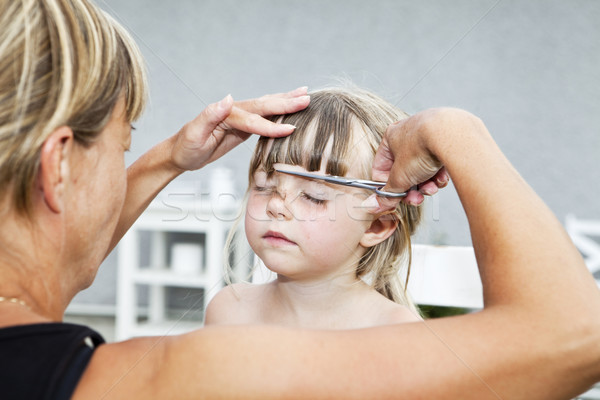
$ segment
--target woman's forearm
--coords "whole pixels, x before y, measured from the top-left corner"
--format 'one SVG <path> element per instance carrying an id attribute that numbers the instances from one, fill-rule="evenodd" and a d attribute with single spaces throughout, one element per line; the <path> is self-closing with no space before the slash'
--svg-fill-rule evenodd
<path id="1" fill-rule="evenodd" d="M 429 329 L 473 372 L 462 377 L 471 385 L 483 382 L 506 398 L 570 398 L 600 378 L 600 293 L 578 252 L 553 214 L 513 168 L 494 142 L 481 120 L 464 111 L 453 109 L 435 109 L 422 112 L 389 128 L 374 163 L 374 171 L 382 177 L 389 172 L 388 188 L 402 191 L 418 183 L 428 181 L 443 164 L 452 178 L 468 218 L 484 290 L 485 309 L 481 312 L 457 318 L 428 321 Z M 438 381 L 460 379 L 455 370 L 437 356 Z M 427 357 L 419 358 L 417 351 L 414 355 L 425 370 Z"/>
<path id="2" fill-rule="evenodd" d="M 127 170 L 127 190 L 125 202 L 107 254 L 114 248 L 123 236 L 161 190 L 170 182 L 184 171 L 176 167 L 171 160 L 171 153 L 175 136 L 173 136 L 155 146 L 133 163 Z"/>
<path id="3" fill-rule="evenodd" d="M 538 314 L 546 309 L 555 319 L 562 311 L 573 321 L 581 307 L 581 295 L 588 297 L 591 304 L 600 307 L 600 294 L 579 253 L 554 215 L 516 171 L 498 148 L 481 121 L 470 115 L 452 116 L 464 118 L 460 124 L 448 123 L 449 131 L 434 131 L 429 140 L 431 149 L 447 168 L 453 180 L 468 218 L 473 242 L 485 290 L 485 303 L 487 307 L 517 303 L 521 306 L 535 308 Z M 589 317 L 585 310 L 581 310 L 582 316 Z M 539 309 L 540 301 L 544 302 L 543 310 Z"/>
<path id="4" fill-rule="evenodd" d="M 480 120 L 464 112 L 453 110 L 449 118 L 459 119 L 460 123 L 446 122 L 447 131 L 437 130 L 431 133 L 429 143 L 430 149 L 448 169 L 467 215 L 484 289 L 485 313 L 502 316 L 498 321 L 506 320 L 506 327 L 515 332 L 513 340 L 528 344 L 522 349 L 534 353 L 538 350 L 542 359 L 544 351 L 548 353 L 546 361 L 560 363 L 564 373 L 571 373 L 574 379 L 584 379 L 589 374 L 600 380 L 600 348 L 598 344 L 600 323 L 600 291 L 587 269 L 579 253 L 555 216 L 520 176 L 501 152 Z M 559 358 L 571 350 L 571 357 Z M 538 371 L 544 371 L 549 366 L 539 366 Z"/>

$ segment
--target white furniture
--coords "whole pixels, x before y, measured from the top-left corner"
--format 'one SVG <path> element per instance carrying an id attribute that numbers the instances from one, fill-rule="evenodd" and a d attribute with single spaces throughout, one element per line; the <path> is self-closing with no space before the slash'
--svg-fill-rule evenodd
<path id="1" fill-rule="evenodd" d="M 600 287 L 600 220 L 579 219 L 572 215 L 567 215 L 565 223 L 565 228 L 577 248 L 579 249 L 583 256 L 586 264 L 591 273 L 595 274 L 597 283 Z M 600 400 L 600 382 L 595 387 L 575 399 L 580 400 Z M 597 238 L 594 241 L 593 237 Z"/>
<path id="2" fill-rule="evenodd" d="M 473 248 L 465 246 L 414 245 L 408 290 L 413 300 L 416 304 L 478 309 L 483 307 L 483 292 Z"/>
<path id="3" fill-rule="evenodd" d="M 239 204 L 218 205 L 189 200 L 182 200 L 157 198 L 140 217 L 120 242 L 118 249 L 118 279 L 116 321 L 116 340 L 122 340 L 137 336 L 178 334 L 201 327 L 201 320 L 185 321 L 185 312 L 174 318 L 167 311 L 166 287 L 196 289 L 202 289 L 203 295 L 195 294 L 195 301 L 188 311 L 193 312 L 203 311 L 211 297 L 222 288 L 224 272 L 223 252 L 226 236 L 236 217 Z M 138 288 L 148 286 L 148 306 L 146 311 L 138 305 Z M 185 244 L 174 242 L 173 236 L 186 236 Z M 174 268 L 170 261 L 178 259 L 186 264 Z M 243 256 L 246 251 L 243 247 L 235 256 Z M 146 265 L 141 265 L 144 259 L 150 260 Z"/>
<path id="4" fill-rule="evenodd" d="M 593 220 L 579 219 L 572 215 L 567 215 L 565 224 L 565 228 L 577 248 L 579 249 L 583 256 L 586 264 L 591 273 L 599 276 L 596 280 L 600 287 L 600 220 Z M 592 239 L 594 236 L 596 240 Z"/>

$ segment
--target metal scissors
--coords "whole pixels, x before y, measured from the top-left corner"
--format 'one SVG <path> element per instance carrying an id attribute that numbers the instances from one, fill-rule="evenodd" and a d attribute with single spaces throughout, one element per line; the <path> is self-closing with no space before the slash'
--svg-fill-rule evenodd
<path id="1" fill-rule="evenodd" d="M 401 192 L 399 193 L 383 191 L 382 189 L 386 184 L 386 182 L 382 182 L 352 178 L 329 175 L 321 175 L 310 173 L 291 171 L 283 170 L 275 168 L 276 171 L 287 174 L 313 179 L 321 180 L 329 183 L 365 189 L 372 190 L 379 196 L 389 198 L 401 198 L 406 196 L 408 192 Z"/>

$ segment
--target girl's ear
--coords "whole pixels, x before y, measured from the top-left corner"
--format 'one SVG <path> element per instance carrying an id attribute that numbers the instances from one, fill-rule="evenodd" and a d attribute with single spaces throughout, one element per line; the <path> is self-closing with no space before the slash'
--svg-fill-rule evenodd
<path id="1" fill-rule="evenodd" d="M 40 160 L 40 167 L 38 181 L 38 186 L 45 203 L 50 210 L 55 213 L 60 213 L 64 207 L 64 197 L 65 187 L 69 172 L 68 162 L 71 155 L 71 151 L 73 140 L 73 132 L 69 127 L 63 126 L 52 132 L 42 145 Z"/>
<path id="2" fill-rule="evenodd" d="M 372 247 L 382 242 L 392 235 L 398 225 L 398 221 L 389 214 L 382 214 L 373 221 L 370 226 L 365 232 L 359 243 L 366 248 Z"/>

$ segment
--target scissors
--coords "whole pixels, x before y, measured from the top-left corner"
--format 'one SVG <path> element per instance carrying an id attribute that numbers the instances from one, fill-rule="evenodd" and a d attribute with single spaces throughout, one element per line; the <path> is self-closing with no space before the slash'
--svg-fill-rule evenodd
<path id="1" fill-rule="evenodd" d="M 352 178 L 343 177 L 331 175 L 321 175 L 310 173 L 291 171 L 276 169 L 275 170 L 282 173 L 313 179 L 321 180 L 329 183 L 365 189 L 372 190 L 379 196 L 389 198 L 401 198 L 406 196 L 408 192 L 401 192 L 399 193 L 383 191 L 382 189 L 386 184 L 386 182 L 382 182 Z"/>

